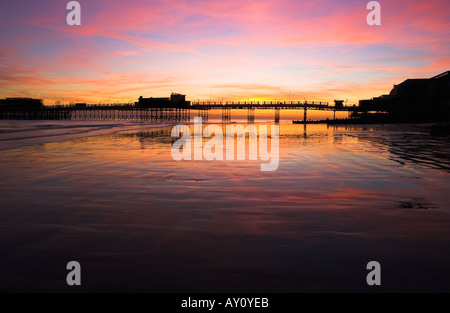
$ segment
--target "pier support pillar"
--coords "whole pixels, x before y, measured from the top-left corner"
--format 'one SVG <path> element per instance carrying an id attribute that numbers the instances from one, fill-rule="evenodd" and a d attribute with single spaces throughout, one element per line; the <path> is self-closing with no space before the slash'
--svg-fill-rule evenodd
<path id="1" fill-rule="evenodd" d="M 227 108 L 223 108 L 222 111 L 222 121 L 223 123 L 227 123 L 231 121 L 231 109 Z"/>
<path id="2" fill-rule="evenodd" d="M 304 107 L 304 120 L 303 118 L 304 122 L 305 124 L 307 120 L 307 109 L 308 108 Z"/>
<path id="3" fill-rule="evenodd" d="M 275 123 L 279 123 L 280 119 L 280 108 L 276 107 L 278 108 L 275 108 Z"/>
<path id="4" fill-rule="evenodd" d="M 203 123 L 208 121 L 208 110 L 206 109 L 199 109 L 197 112 L 197 116 L 202 118 Z"/>
<path id="5" fill-rule="evenodd" d="M 248 115 L 247 122 L 250 123 L 254 123 L 254 115 L 255 109 L 253 108 L 248 108 Z"/>
<path id="6" fill-rule="evenodd" d="M 202 118 L 204 122 L 208 122 L 209 114 L 208 115 L 209 111 L 210 110 L 206 109 L 204 110 L 203 110 L 202 114 Z"/>

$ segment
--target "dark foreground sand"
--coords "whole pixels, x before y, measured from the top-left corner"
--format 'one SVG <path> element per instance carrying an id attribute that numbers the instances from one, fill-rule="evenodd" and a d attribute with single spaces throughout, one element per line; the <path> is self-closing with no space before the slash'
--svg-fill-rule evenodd
<path id="1" fill-rule="evenodd" d="M 383 291 L 406 292 L 450 291 L 450 196 L 448 189 L 450 178 L 445 157 L 447 138 L 433 139 L 420 130 L 377 129 L 327 129 L 319 125 L 305 130 L 283 125 L 280 146 L 280 169 L 274 173 L 259 172 L 259 162 L 239 162 L 173 161 L 170 157 L 170 129 L 124 133 L 4 150 L 0 157 L 2 177 L 0 184 L 0 292 L 48 291 L 65 292 L 81 291 L 86 292 L 312 292 Z M 66 263 L 72 260 L 80 261 L 82 268 L 82 287 L 73 288 L 66 285 Z M 369 287 L 366 283 L 366 264 L 373 260 L 380 262 L 382 269 L 382 287 Z M 427 140 L 433 151 L 418 150 Z"/>

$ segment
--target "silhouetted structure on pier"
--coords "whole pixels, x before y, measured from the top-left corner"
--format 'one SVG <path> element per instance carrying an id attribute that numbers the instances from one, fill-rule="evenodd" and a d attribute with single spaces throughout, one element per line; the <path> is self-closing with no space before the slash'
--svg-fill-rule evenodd
<path id="1" fill-rule="evenodd" d="M 274 122 L 280 122 L 280 110 L 303 110 L 303 122 L 307 122 L 307 110 L 316 110 L 335 111 L 342 111 L 353 112 L 355 107 L 343 106 L 343 100 L 336 100 L 334 106 L 330 106 L 328 102 L 316 101 L 259 101 L 215 102 L 210 101 L 200 102 L 185 101 L 187 96 L 173 93 L 170 98 L 146 98 L 140 97 L 138 102 L 117 104 L 95 104 L 77 103 L 68 105 L 42 106 L 42 100 L 34 99 L 26 99 L 30 103 L 39 103 L 39 105 L 13 105 L 0 106 L 0 120 L 6 119 L 13 120 L 128 120 L 155 121 L 189 121 L 191 111 L 197 116 L 202 117 L 203 121 L 208 121 L 209 110 L 222 110 L 222 122 L 231 122 L 231 114 L 233 110 L 247 110 L 248 123 L 253 123 L 255 119 L 255 109 L 275 110 Z"/>
<path id="2" fill-rule="evenodd" d="M 344 105 L 343 106 L 344 100 L 334 100 L 335 106 L 337 108 L 342 108 Z"/>
<path id="3" fill-rule="evenodd" d="M 186 101 L 186 97 L 187 96 L 175 93 L 172 93 L 170 98 L 161 97 L 159 98 L 144 98 L 140 95 L 138 102 L 135 102 L 135 106 L 141 108 L 185 108 L 190 106 L 190 101 Z"/>
<path id="4" fill-rule="evenodd" d="M 43 101 L 42 99 L 24 98 L 7 98 L 5 99 L 0 99 L 0 108 L 4 110 L 38 110 L 44 108 Z"/>

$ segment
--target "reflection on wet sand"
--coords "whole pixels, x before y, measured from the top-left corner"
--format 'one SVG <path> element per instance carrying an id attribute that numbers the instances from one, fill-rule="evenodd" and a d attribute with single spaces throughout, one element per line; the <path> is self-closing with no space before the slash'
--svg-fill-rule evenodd
<path id="1" fill-rule="evenodd" d="M 387 146 L 391 155 L 389 158 L 401 164 L 410 163 L 416 163 L 426 167 L 440 169 L 450 172 L 450 136 L 432 136 L 432 125 L 422 125 L 406 124 L 404 125 L 374 126 L 355 126 L 333 127 L 334 131 L 342 137 L 342 130 L 353 132 L 358 132 L 357 136 L 359 141 L 369 143 L 373 145 L 383 146 Z"/>
<path id="2" fill-rule="evenodd" d="M 122 133 L 2 151 L 0 161 L 3 178 L 0 184 L 2 202 L 0 214 L 0 278 L 2 291 L 53 291 L 70 290 L 65 283 L 65 266 L 69 260 L 79 260 L 83 270 L 82 291 L 267 292 L 330 291 L 367 291 L 365 265 L 372 260 L 380 261 L 383 271 L 382 291 L 449 291 L 450 237 L 448 150 L 446 137 L 430 138 L 425 129 L 406 126 L 364 127 L 328 127 L 324 125 L 296 125 L 280 124 L 280 166 L 276 172 L 260 172 L 259 161 L 173 161 L 170 152 L 172 141 L 169 128 Z"/>

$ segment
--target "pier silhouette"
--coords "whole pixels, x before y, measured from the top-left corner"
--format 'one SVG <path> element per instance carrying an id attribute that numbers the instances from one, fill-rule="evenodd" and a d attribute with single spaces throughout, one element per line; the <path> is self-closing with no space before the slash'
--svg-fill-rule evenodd
<path id="1" fill-rule="evenodd" d="M 135 121 L 148 121 L 153 122 L 164 121 L 190 121 L 191 110 L 196 116 L 200 116 L 204 121 L 208 120 L 210 110 L 222 110 L 222 122 L 226 123 L 232 121 L 232 111 L 237 110 L 247 110 L 247 119 L 249 123 L 253 123 L 255 119 L 255 110 L 274 110 L 274 120 L 277 124 L 280 119 L 280 110 L 295 110 L 304 111 L 298 116 L 303 116 L 303 122 L 307 122 L 307 114 L 308 110 L 336 111 L 348 111 L 350 116 L 352 112 L 359 112 L 361 108 L 354 106 L 344 106 L 340 105 L 335 102 L 332 106 L 328 102 L 318 101 L 238 101 L 234 102 L 198 101 L 183 106 L 173 105 L 168 101 L 161 105 L 161 98 L 149 98 L 156 99 L 153 103 L 158 104 L 153 106 L 148 105 L 144 106 L 138 102 L 134 105 L 129 103 L 109 105 L 77 103 L 70 105 L 46 106 L 30 108 L 23 104 L 29 101 L 43 101 L 38 99 L 15 98 L 16 105 L 0 106 L 0 119 L 7 120 L 100 120 L 122 121 L 124 120 Z"/>
<path id="2" fill-rule="evenodd" d="M 139 97 L 138 102 L 109 105 L 79 103 L 63 106 L 43 106 L 43 99 L 21 98 L 9 98 L 0 100 L 0 119 L 29 120 L 113 120 L 148 121 L 154 122 L 161 121 L 190 121 L 191 111 L 207 122 L 210 110 L 222 110 L 222 123 L 228 123 L 232 121 L 232 111 L 237 110 L 247 110 L 247 123 L 255 123 L 255 110 L 274 110 L 274 123 L 280 122 L 280 110 L 296 110 L 303 111 L 303 118 L 292 122 L 299 123 L 317 122 L 308 120 L 308 110 L 333 111 L 333 118 L 318 122 L 339 123 L 381 123 L 450 121 L 450 70 L 433 77 L 425 79 L 408 79 L 394 87 L 389 95 L 384 95 L 367 100 L 360 100 L 358 105 L 344 105 L 344 100 L 334 100 L 333 104 L 322 101 L 194 101 L 186 101 L 186 96 L 181 94 L 173 93 L 168 98 L 147 98 Z M 348 118 L 336 120 L 336 115 L 338 111 L 348 112 Z"/>

